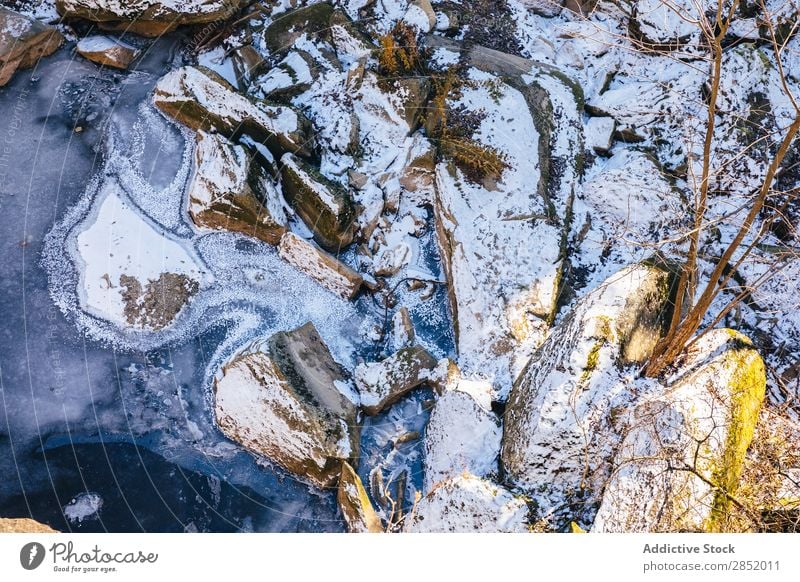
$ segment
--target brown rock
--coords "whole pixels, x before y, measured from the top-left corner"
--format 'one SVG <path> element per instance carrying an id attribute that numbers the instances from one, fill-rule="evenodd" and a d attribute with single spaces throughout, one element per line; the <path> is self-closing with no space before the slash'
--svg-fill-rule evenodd
<path id="1" fill-rule="evenodd" d="M 45 25 L 36 20 L 4 8 L 0 7 L 0 86 L 6 85 L 17 70 L 33 67 L 40 58 L 51 54 L 59 48 L 65 39 L 56 29 Z"/>
<path id="2" fill-rule="evenodd" d="M 281 239 L 278 249 L 279 255 L 285 260 L 332 292 L 346 299 L 352 299 L 356 296 L 364 281 L 361 275 L 334 257 L 312 243 L 288 231 Z"/>
<path id="3" fill-rule="evenodd" d="M 0 518 L 0 533 L 59 533 L 58 531 L 53 529 L 48 526 L 28 518 L 12 519 Z"/>
<path id="4" fill-rule="evenodd" d="M 343 371 L 335 361 L 312 324 L 308 323 L 294 331 L 277 333 L 266 341 L 256 341 L 226 363 L 215 381 L 215 414 L 218 425 L 226 436 L 258 454 L 262 455 L 289 471 L 321 487 L 333 485 L 340 476 L 342 461 L 358 457 L 359 435 L 356 406 L 343 395 L 339 387 L 347 381 Z"/>
<path id="5" fill-rule="evenodd" d="M 361 480 L 348 462 L 343 462 L 339 482 L 337 501 L 349 531 L 353 533 L 382 533 L 384 529 L 380 519 L 374 509 Z"/>
<path id="6" fill-rule="evenodd" d="M 94 36 L 87 37 L 78 42 L 76 49 L 79 54 L 87 59 L 100 65 L 124 70 L 127 69 L 138 54 L 137 50 L 131 47 L 106 36 Z"/>
<path id="7" fill-rule="evenodd" d="M 225 230 L 242 233 L 276 246 L 286 231 L 284 214 L 278 195 L 267 174 L 243 147 L 234 145 L 218 134 L 209 134 L 201 131 L 197 133 L 195 152 L 195 169 L 187 190 L 189 215 L 198 227 L 214 230 Z"/>

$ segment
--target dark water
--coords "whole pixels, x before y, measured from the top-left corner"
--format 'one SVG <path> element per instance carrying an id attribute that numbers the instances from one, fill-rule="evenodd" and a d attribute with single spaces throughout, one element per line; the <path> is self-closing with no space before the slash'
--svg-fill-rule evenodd
<path id="1" fill-rule="evenodd" d="M 157 78 L 181 63 L 184 39 L 177 35 L 154 42 L 132 72 L 108 72 L 76 57 L 70 44 L 29 71 L 21 71 L 0 93 L 0 373 L 0 516 L 31 517 L 64 531 L 343 531 L 343 524 L 335 502 L 335 492 L 312 489 L 225 439 L 213 424 L 205 375 L 216 351 L 230 333 L 225 318 L 157 350 L 119 349 L 88 336 L 52 302 L 41 261 L 44 237 L 85 194 L 89 181 L 102 171 L 109 126 L 125 133 L 134 123 Z M 423 432 L 428 413 L 421 403 L 431 395 L 422 391 L 365 424 L 359 473 L 366 479 L 372 467 L 382 464 L 390 481 L 405 469 L 410 489 L 421 485 L 422 459 L 420 440 L 395 448 L 391 438 L 407 430 Z M 437 290 L 434 300 L 411 307 L 420 338 L 440 355 L 453 351 L 443 290 Z M 67 521 L 62 510 L 73 500 L 86 494 L 98 494 L 104 502 L 97 516 L 79 521 Z M 146 161 L 151 183 L 168 183 L 181 161 L 156 153 Z M 439 267 L 432 237 L 424 243 L 432 272 Z M 358 309 L 382 316 L 383 310 L 368 298 L 361 298 Z M 361 357 L 377 357 L 365 348 Z M 246 304 L 244 311 L 260 309 Z"/>
<path id="2" fill-rule="evenodd" d="M 225 332 L 214 328 L 180 345 L 153 352 L 120 351 L 84 337 L 50 300 L 47 276 L 40 264 L 43 237 L 83 193 L 89 180 L 102 168 L 103 137 L 107 121 L 131 119 L 158 77 L 175 64 L 180 37 L 155 42 L 134 72 L 143 82 L 123 82 L 123 74 L 105 71 L 75 57 L 69 45 L 34 69 L 21 72 L 0 93 L 0 348 L 0 516 L 30 516 L 61 530 L 109 531 L 339 531 L 342 527 L 332 492 L 313 491 L 227 442 L 213 426 L 202 385 L 207 359 Z M 95 492 L 104 499 L 99 518 L 69 524 L 61 509 L 80 493 Z M 169 159 L 159 163 L 169 171 Z"/>

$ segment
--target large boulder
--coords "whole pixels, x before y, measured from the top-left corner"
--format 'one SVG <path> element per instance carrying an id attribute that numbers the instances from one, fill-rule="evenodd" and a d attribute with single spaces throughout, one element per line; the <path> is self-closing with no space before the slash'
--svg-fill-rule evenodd
<path id="1" fill-rule="evenodd" d="M 543 515 L 549 515 L 557 528 L 563 521 L 575 520 L 585 524 L 590 519 L 611 471 L 611 459 L 619 440 L 613 418 L 631 402 L 635 391 L 632 380 L 666 329 L 672 313 L 671 293 L 676 278 L 670 269 L 654 264 L 641 264 L 627 268 L 608 279 L 578 302 L 571 313 L 553 330 L 547 340 L 535 353 L 513 388 L 506 407 L 501 460 L 508 481 L 531 494 Z"/>
<path id="2" fill-rule="evenodd" d="M 341 390 L 348 383 L 344 372 L 334 360 L 313 325 L 309 323 L 293 331 L 277 333 L 267 340 L 256 341 L 236 355 L 222 367 L 214 382 L 216 422 L 224 434 L 254 452 L 267 458 L 292 473 L 318 486 L 331 486 L 339 479 L 342 461 L 358 457 L 359 443 L 357 407 Z"/>
<path id="3" fill-rule="evenodd" d="M 473 83 L 461 89 L 459 99 L 449 100 L 449 106 L 466 117 L 473 116 L 481 122 L 471 138 L 501 153 L 508 166 L 498 181 L 484 180 L 481 184 L 471 180 L 454 164 L 438 163 L 436 170 L 436 225 L 453 316 L 459 364 L 465 374 L 492 378 L 497 387 L 497 398 L 504 399 L 519 368 L 544 338 L 558 306 L 574 188 L 582 169 L 581 95 L 579 87 L 554 68 L 482 47 L 464 47 L 449 40 L 427 37 L 429 49 L 455 51 L 470 68 L 467 73 Z"/>
<path id="4" fill-rule="evenodd" d="M 40 58 L 50 55 L 58 49 L 64 41 L 62 34 L 54 28 L 43 24 L 34 19 L 7 9 L 0 6 L 0 86 L 7 84 L 17 70 L 32 67 Z"/>
<path id="5" fill-rule="evenodd" d="M 665 388 L 642 399 L 627 416 L 624 441 L 614 460 L 614 472 L 606 487 L 592 530 L 598 532 L 722 531 L 726 529 L 726 516 L 736 494 L 747 450 L 752 439 L 765 391 L 766 381 L 764 362 L 747 338 L 731 330 L 720 329 L 710 331 L 689 348 L 677 371 L 669 377 Z"/>
<path id="6" fill-rule="evenodd" d="M 464 474 L 441 483 L 418 502 L 413 511 L 406 519 L 404 528 L 405 532 L 428 533 L 476 533 L 527 532 L 529 508 L 523 498 L 516 496 L 506 489 L 494 483 L 468 474 Z"/>
<path id="7" fill-rule="evenodd" d="M 353 241 L 355 226 L 355 211 L 351 197 L 344 188 L 321 175 L 317 170 L 293 155 L 287 153 L 281 159 L 281 177 L 284 196 L 314 234 L 315 240 L 325 249 L 332 252 L 339 252 Z"/>
<path id="8" fill-rule="evenodd" d="M 127 0 L 123 2 L 116 0 L 56 0 L 56 8 L 61 15 L 67 18 L 79 18 L 99 23 L 108 27 L 129 27 L 131 32 L 147 36 L 158 36 L 166 33 L 181 25 L 201 24 L 225 20 L 231 17 L 245 4 L 244 0 Z"/>
<path id="9" fill-rule="evenodd" d="M 313 145 L 309 132 L 309 122 L 299 113 L 287 106 L 271 105 L 262 101 L 252 100 L 240 94 L 218 74 L 204 67 L 187 66 L 171 71 L 158 81 L 153 97 L 153 104 L 164 113 L 192 129 L 219 133 L 231 139 L 246 135 L 268 146 L 277 158 L 285 152 L 292 152 L 307 156 L 311 154 Z"/>
<path id="10" fill-rule="evenodd" d="M 467 472 L 478 477 L 485 477 L 497 473 L 502 432 L 499 418 L 492 411 L 490 405 L 491 386 L 486 382 L 478 382 L 462 379 L 458 370 L 451 370 L 445 383 L 444 392 L 436 401 L 425 431 L 424 442 L 424 491 L 429 492 L 440 482 Z"/>
<path id="11" fill-rule="evenodd" d="M 187 188 L 189 216 L 199 228 L 239 232 L 259 239 L 276 246 L 286 231 L 286 219 L 280 198 L 267 173 L 242 146 L 234 145 L 222 136 L 199 131 L 196 136 L 194 173 Z"/>

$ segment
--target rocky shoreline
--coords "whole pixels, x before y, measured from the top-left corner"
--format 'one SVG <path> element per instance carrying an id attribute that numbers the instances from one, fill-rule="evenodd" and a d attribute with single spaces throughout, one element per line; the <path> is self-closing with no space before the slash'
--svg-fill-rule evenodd
<path id="1" fill-rule="evenodd" d="M 658 379 L 640 373 L 674 318 L 684 245 L 676 235 L 689 226 L 688 117 L 704 107 L 688 94 L 702 85 L 702 72 L 695 72 L 699 39 L 646 3 L 614 3 L 482 1 L 472 17 L 451 1 L 247 3 L 236 0 L 57 0 L 55 18 L 43 23 L 22 1 L 15 11 L 0 7 L 0 86 L 59 49 L 133 81 L 154 37 L 173 34 L 187 39 L 163 74 L 147 76 L 148 96 L 136 105 L 142 146 L 161 124 L 184 142 L 167 154 L 180 166 L 148 202 L 124 170 L 126 136 L 109 130 L 103 139 L 103 168 L 80 202 L 50 233 L 43 262 L 50 271 L 51 296 L 84 334 L 129 349 L 141 342 L 157 347 L 197 333 L 230 304 L 257 296 L 276 313 L 268 326 L 256 324 L 218 350 L 207 379 L 208 413 L 225 438 L 317 491 L 335 491 L 342 521 L 351 532 L 753 531 L 752 514 L 796 511 L 797 495 L 783 493 L 782 501 L 752 492 L 754 479 L 769 482 L 770 491 L 797 491 L 778 471 L 785 458 L 764 459 L 763 442 L 796 434 L 800 325 L 793 315 L 798 259 L 786 259 L 785 276 L 756 289 L 736 314 L 716 322 Z M 757 28 L 729 53 L 731 74 L 722 81 L 721 157 L 750 132 L 784 127 L 788 108 L 775 95 L 776 71 Z M 393 449 L 380 461 L 362 453 L 363 429 L 409 400 L 415 394 L 431 417 L 421 432 L 402 418 L 386 436 Z M 725 217 L 735 197 L 762 176 L 765 152 L 754 147 L 732 171 L 709 213 Z M 759 278 L 766 245 L 736 273 L 744 287 Z M 702 243 L 704 256 L 713 257 L 731 229 L 720 217 L 718 230 Z M 769 114 L 758 119 L 758 130 L 736 121 L 766 99 Z M 152 200 L 158 196 L 179 219 L 170 223 Z M 478 19 L 492 6 L 508 11 L 492 21 Z M 789 170 L 780 176 L 787 190 L 797 185 Z"/>

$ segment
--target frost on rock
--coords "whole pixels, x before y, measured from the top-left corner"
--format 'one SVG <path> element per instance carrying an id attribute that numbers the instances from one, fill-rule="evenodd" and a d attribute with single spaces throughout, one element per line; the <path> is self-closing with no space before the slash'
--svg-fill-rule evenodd
<path id="1" fill-rule="evenodd" d="M 271 182 L 269 176 L 243 147 L 234 145 L 222 136 L 199 131 L 196 136 L 194 173 L 187 188 L 189 214 L 196 226 L 206 229 L 239 232 L 259 239 L 276 246 L 286 231 L 286 219 L 280 196 Z"/>
<path id="2" fill-rule="evenodd" d="M 343 462 L 338 486 L 337 501 L 349 531 L 353 533 L 379 533 L 384 531 L 380 518 L 374 508 L 360 479 L 349 463 Z"/>
<path id="3" fill-rule="evenodd" d="M 279 332 L 267 340 L 259 340 L 246 347 L 226 363 L 218 374 L 214 384 L 216 422 L 224 434 L 252 451 L 269 459 L 294 474 L 307 479 L 313 484 L 324 487 L 331 485 L 339 478 L 341 461 L 358 457 L 359 437 L 356 406 L 339 388 L 347 385 L 347 379 L 311 323 L 290 332 Z"/>
<path id="4" fill-rule="evenodd" d="M 671 317 L 670 298 L 674 275 L 666 268 L 644 264 L 629 267 L 611 277 L 579 301 L 569 315 L 560 323 L 534 355 L 512 389 L 505 412 L 501 459 L 507 480 L 530 494 L 538 504 L 542 516 L 554 520 L 556 527 L 564 521 L 588 522 L 610 473 L 610 462 L 619 438 L 613 419 L 630 401 L 635 391 L 633 379 L 638 370 L 627 365 L 645 363 Z"/>
<path id="5" fill-rule="evenodd" d="M 54 28 L 47 26 L 32 18 L 4 8 L 0 6 L 0 87 L 6 85 L 17 70 L 29 68 L 35 65 L 40 58 L 50 55 L 58 49 L 64 41 L 62 34 Z"/>
<path id="6" fill-rule="evenodd" d="M 430 492 L 437 483 L 466 472 L 479 477 L 485 477 L 497 473 L 502 431 L 499 419 L 490 409 L 491 386 L 485 382 L 476 382 L 461 378 L 458 372 L 454 371 L 446 383 L 444 392 L 437 400 L 426 428 L 424 440 L 425 459 L 424 492 Z"/>
<path id="7" fill-rule="evenodd" d="M 236 138 L 243 134 L 267 145 L 277 157 L 286 151 L 309 156 L 313 145 L 308 134 L 308 123 L 302 115 L 287 106 L 273 105 L 251 100 L 240 94 L 218 74 L 204 67 L 187 66 L 172 71 L 160 79 L 156 86 L 153 98 L 153 104 L 165 114 L 193 129 L 219 133 L 229 138 Z"/>
<path id="8" fill-rule="evenodd" d="M 291 232 L 287 232 L 281 240 L 278 248 L 279 256 L 330 291 L 346 299 L 353 299 L 359 291 L 364 281 L 363 277 L 357 272 L 333 256 L 319 248 L 312 242 L 306 240 Z"/>
<path id="9" fill-rule="evenodd" d="M 339 252 L 353 241 L 355 222 L 355 210 L 348 192 L 339 185 L 324 177 L 315 168 L 288 153 L 281 158 L 281 181 L 285 198 L 314 234 L 315 240 L 324 248 L 332 252 Z"/>
<path id="10" fill-rule="evenodd" d="M 408 517 L 404 528 L 406 532 L 426 533 L 475 533 L 528 532 L 527 524 L 529 509 L 524 499 L 515 496 L 508 490 L 489 481 L 468 474 L 464 474 L 449 480 L 438 483 L 431 491 L 420 500 L 412 514 Z"/>
<path id="11" fill-rule="evenodd" d="M 112 179 L 105 183 L 100 193 L 102 201 L 80 229 L 77 239 L 77 258 L 82 265 L 79 295 L 83 307 L 93 314 L 120 325 L 158 330 L 171 324 L 183 308 L 201 288 L 213 280 L 200 261 L 183 243 L 168 237 L 138 214 L 122 194 L 119 185 Z"/>
<path id="12" fill-rule="evenodd" d="M 388 358 L 380 362 L 361 364 L 355 370 L 355 381 L 360 393 L 362 407 L 366 414 L 373 415 L 378 413 L 398 400 L 415 388 L 429 382 L 436 382 L 432 371 L 436 369 L 438 363 L 423 347 L 415 346 L 401 349 Z"/>
<path id="13" fill-rule="evenodd" d="M 576 88 L 555 70 L 539 67 L 531 61 L 475 46 L 465 56 L 475 67 L 468 74 L 473 84 L 464 88 L 455 106 L 484 116 L 473 138 L 502 152 L 509 166 L 496 184 L 477 184 L 466 178 L 460 170 L 441 162 L 436 169 L 436 221 L 454 320 L 459 364 L 465 374 L 479 374 L 496 384 L 500 399 L 506 396 L 519 365 L 542 340 L 557 307 L 564 257 L 564 239 L 575 183 L 581 171 L 583 146 Z"/>
<path id="14" fill-rule="evenodd" d="M 60 15 L 69 18 L 81 18 L 106 25 L 118 25 L 124 30 L 127 25 L 130 32 L 147 36 L 159 36 L 181 25 L 206 23 L 224 20 L 234 15 L 244 3 L 243 0 L 56 0 L 56 7 Z"/>
<path id="15" fill-rule="evenodd" d="M 690 348 L 685 358 L 663 388 L 639 401 L 625 419 L 625 438 L 614 460 L 614 473 L 607 485 L 592 531 L 611 532 L 716 531 L 725 530 L 727 511 L 736 493 L 747 450 L 753 436 L 765 390 L 766 379 L 763 361 L 748 339 L 739 333 L 724 328 L 709 332 Z"/>

